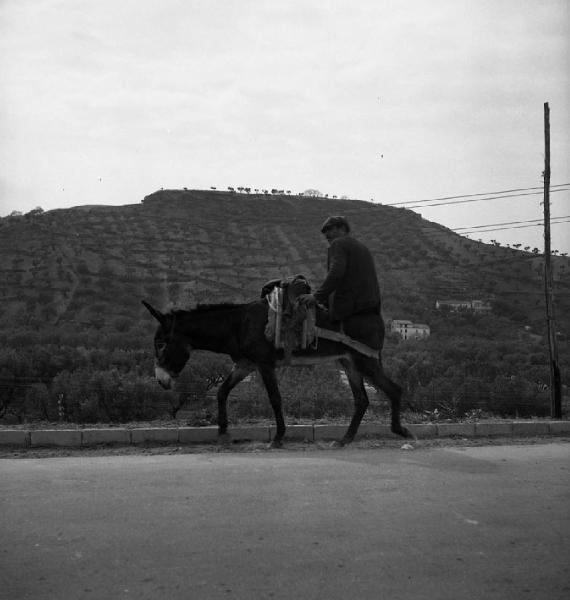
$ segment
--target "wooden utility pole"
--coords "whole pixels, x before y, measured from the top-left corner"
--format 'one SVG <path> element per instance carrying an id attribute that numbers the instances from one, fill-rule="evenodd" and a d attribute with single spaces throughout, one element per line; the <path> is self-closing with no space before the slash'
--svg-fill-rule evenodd
<path id="1" fill-rule="evenodd" d="M 551 416 L 555 419 L 561 419 L 561 378 L 559 365 L 553 302 L 553 282 L 551 266 L 550 210 L 550 200 L 549 196 L 550 188 L 550 132 L 549 105 L 545 102 L 544 107 L 545 160 L 544 180 L 544 281 L 546 312 L 546 318 L 549 352 Z"/>

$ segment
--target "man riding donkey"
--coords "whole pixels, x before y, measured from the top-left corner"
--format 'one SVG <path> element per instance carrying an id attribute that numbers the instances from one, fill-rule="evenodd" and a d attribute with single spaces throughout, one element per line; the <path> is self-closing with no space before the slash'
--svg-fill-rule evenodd
<path id="1" fill-rule="evenodd" d="M 369 403 L 364 384 L 365 380 L 386 394 L 391 404 L 391 432 L 406 438 L 414 436 L 400 423 L 401 388 L 384 373 L 380 357 L 384 335 L 384 327 L 380 312 L 380 292 L 373 258 L 366 247 L 350 235 L 350 226 L 344 217 L 332 216 L 325 221 L 321 229 L 329 243 L 327 277 L 314 294 L 305 294 L 311 289 L 303 276 L 295 276 L 292 281 L 274 280 L 262 288 L 262 298 L 256 302 L 232 305 L 210 305 L 190 310 L 180 310 L 161 313 L 144 301 L 145 306 L 160 323 L 155 335 L 155 373 L 162 386 L 169 389 L 188 361 L 192 350 L 202 349 L 230 355 L 235 367 L 217 390 L 219 435 L 228 433 L 227 398 L 232 389 L 256 368 L 260 374 L 275 415 L 275 434 L 272 444 L 280 448 L 286 431 L 281 398 L 275 369 L 284 364 L 296 364 L 291 359 L 299 359 L 298 364 L 317 364 L 323 360 L 336 359 L 345 372 L 354 398 L 354 412 L 346 432 L 338 444 L 344 445 L 353 441 Z M 295 314 L 298 303 L 304 308 L 301 312 L 301 345 L 296 335 L 289 335 L 291 327 L 299 324 Z M 324 304 L 328 310 L 307 310 L 306 306 Z M 286 334 L 279 344 L 279 338 L 284 329 Z"/>
<path id="2" fill-rule="evenodd" d="M 330 319 L 349 337 L 365 344 L 372 349 L 379 351 L 382 347 L 384 335 L 384 324 L 380 314 L 381 298 L 374 260 L 368 248 L 362 243 L 350 235 L 350 225 L 344 216 L 330 216 L 322 225 L 321 231 L 329 243 L 327 265 L 327 275 L 321 286 L 312 294 L 305 294 L 299 297 L 299 302 L 304 305 L 320 304 L 328 308 Z"/>

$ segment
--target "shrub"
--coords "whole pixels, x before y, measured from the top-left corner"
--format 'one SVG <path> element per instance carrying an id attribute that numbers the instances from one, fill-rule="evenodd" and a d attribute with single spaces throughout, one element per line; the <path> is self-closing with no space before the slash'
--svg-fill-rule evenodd
<path id="1" fill-rule="evenodd" d="M 540 392 L 536 386 L 519 377 L 511 377 L 501 376 L 496 378 L 490 397 L 488 408 L 489 411 L 502 416 L 526 417 L 535 416 L 547 416 L 550 412 L 550 404 L 548 393 Z"/>

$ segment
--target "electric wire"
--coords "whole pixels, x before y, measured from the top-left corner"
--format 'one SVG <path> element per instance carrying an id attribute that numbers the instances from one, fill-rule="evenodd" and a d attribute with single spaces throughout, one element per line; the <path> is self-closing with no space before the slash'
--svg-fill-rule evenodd
<path id="1" fill-rule="evenodd" d="M 480 198 L 480 200 L 494 199 L 502 197 L 514 197 L 539 194 L 543 192 L 543 187 L 529 187 L 527 188 L 519 188 L 490 192 L 458 195 L 452 196 L 437 197 L 435 198 L 385 204 L 385 206 L 401 206 L 415 204 L 413 205 L 431 202 L 453 200 L 467 198 L 476 198 L 471 201 L 477 201 L 477 196 L 493 196 L 488 198 Z M 558 190 L 554 190 L 551 188 L 567 188 L 570 184 L 569 183 L 568 183 L 550 185 L 550 191 L 567 191 L 564 189 Z M 511 194 L 514 192 L 529 192 L 532 190 L 542 190 L 542 191 L 535 191 L 530 194 L 514 194 L 510 196 L 496 196 L 494 195 Z"/>
<path id="2" fill-rule="evenodd" d="M 530 220 L 519 221 L 503 222 L 483 225 L 473 226 L 469 226 L 454 228 L 453 231 L 457 231 L 469 229 L 476 229 L 489 227 L 494 226 L 512 225 L 516 225 L 526 223 L 531 223 L 542 222 L 544 219 L 532 219 Z M 565 216 L 553 217 L 551 219 L 570 219 L 570 215 L 563 215 Z"/>
<path id="3" fill-rule="evenodd" d="M 541 227 L 542 223 L 531 223 L 531 224 L 511 226 L 501 227 L 481 226 L 477 228 L 461 230 L 449 229 L 446 231 L 427 231 L 423 232 L 424 239 L 429 239 L 444 238 L 449 236 L 449 232 L 455 233 L 459 236 L 470 240 L 469 235 L 490 233 L 496 231 L 514 230 L 535 227 Z M 552 225 L 563 224 L 569 222 L 568 220 L 561 220 L 559 221 L 555 221 L 551 223 Z"/>
<path id="4" fill-rule="evenodd" d="M 479 230 L 467 231 L 463 231 L 459 233 L 462 235 L 466 234 L 479 233 L 484 233 L 496 231 L 511 230 L 527 228 L 532 227 L 541 227 L 543 223 L 537 223 L 533 224 L 520 225 L 509 227 L 501 227 Z M 561 224 L 570 222 L 570 219 L 566 220 L 556 221 L 551 221 L 551 225 Z"/>
<path id="5" fill-rule="evenodd" d="M 441 202 L 437 202 L 430 204 L 415 204 L 412 206 L 407 206 L 408 209 L 444 206 L 477 202 L 508 198 L 514 198 L 528 196 L 539 195 L 543 192 L 526 192 L 526 193 L 506 195 L 500 195 L 481 198 L 471 198 L 460 200 L 456 200 Z M 562 189 L 550 190 L 551 193 L 570 191 L 570 188 L 564 188 Z"/>
<path id="6" fill-rule="evenodd" d="M 529 187 L 527 188 L 515 188 L 494 192 L 450 196 L 405 202 L 388 204 L 382 206 L 399 207 L 406 211 L 416 208 L 428 208 L 432 206 L 460 205 L 466 202 L 473 202 L 538 195 L 543 192 L 543 187 Z M 493 232 L 528 228 L 541 226 L 543 219 L 534 220 L 480 225 L 475 225 L 453 228 L 437 223 L 433 224 L 443 229 L 439 232 L 434 228 L 426 231 L 425 226 L 422 234 L 424 238 L 446 236 L 450 231 L 468 239 L 470 234 L 477 233 L 485 234 Z M 550 192 L 557 192 L 570 191 L 570 183 L 550 185 Z M 551 218 L 551 225 L 567 223 L 566 216 Z M 525 192 L 515 194 L 509 192 Z"/>

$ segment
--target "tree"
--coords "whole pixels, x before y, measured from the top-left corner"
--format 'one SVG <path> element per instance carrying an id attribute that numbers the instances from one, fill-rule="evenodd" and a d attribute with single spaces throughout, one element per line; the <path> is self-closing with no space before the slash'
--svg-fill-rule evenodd
<path id="1" fill-rule="evenodd" d="M 305 190 L 303 193 L 304 196 L 315 197 L 320 197 L 323 195 L 322 194 L 319 190 L 310 188 L 310 189 Z"/>

